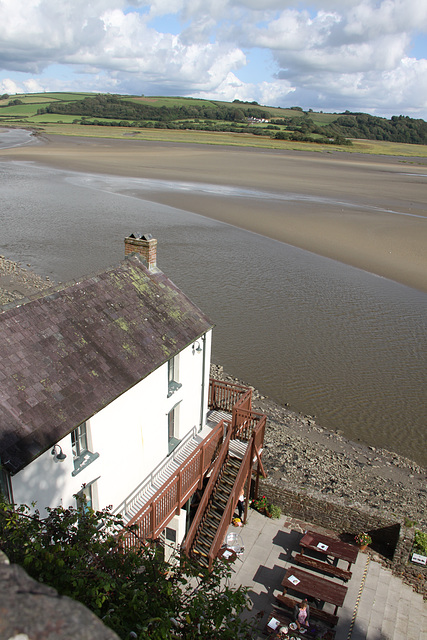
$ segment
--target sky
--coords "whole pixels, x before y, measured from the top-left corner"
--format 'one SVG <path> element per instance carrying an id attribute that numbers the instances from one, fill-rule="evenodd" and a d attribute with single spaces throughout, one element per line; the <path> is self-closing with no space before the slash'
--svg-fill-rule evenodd
<path id="1" fill-rule="evenodd" d="M 135 0 L 132 4 L 119 0 L 0 0 L 0 94 L 64 91 L 79 91 L 116 94 L 185 96 L 231 101 L 237 99 L 272 106 L 289 107 L 294 106 L 326 112 L 359 111 L 381 116 L 404 115 L 427 120 L 427 0 L 315 0 L 300 2 L 293 0 Z"/>

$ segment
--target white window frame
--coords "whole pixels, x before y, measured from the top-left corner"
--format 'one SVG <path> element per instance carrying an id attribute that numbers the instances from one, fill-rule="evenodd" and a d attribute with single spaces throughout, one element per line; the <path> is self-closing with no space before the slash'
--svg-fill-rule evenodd
<path id="1" fill-rule="evenodd" d="M 72 448 L 74 469 L 72 473 L 72 477 L 79 473 L 95 460 L 99 457 L 99 453 L 93 452 L 92 449 L 92 445 L 90 435 L 90 428 L 89 421 L 85 421 L 74 430 L 71 433 Z"/>
<path id="2" fill-rule="evenodd" d="M 95 511 L 97 510 L 98 506 L 98 492 L 97 483 L 98 477 L 96 479 L 84 485 L 81 490 L 77 494 L 77 507 L 83 506 L 83 511 L 87 511 L 88 507 Z M 84 503 L 79 503 L 78 496 L 85 497 Z"/>
<path id="3" fill-rule="evenodd" d="M 72 445 L 73 459 L 77 459 L 84 455 L 86 452 L 90 450 L 88 442 L 88 426 L 86 421 L 73 430 L 71 434 Z M 84 446 L 81 446 L 83 442 Z"/>
<path id="4" fill-rule="evenodd" d="M 179 354 L 168 360 L 168 389 L 167 398 L 171 397 L 182 385 L 179 381 Z"/>
<path id="5" fill-rule="evenodd" d="M 178 445 L 181 440 L 177 437 L 177 433 L 179 433 L 179 412 L 180 402 L 176 403 L 167 414 L 168 434 L 168 441 L 169 455 Z"/>

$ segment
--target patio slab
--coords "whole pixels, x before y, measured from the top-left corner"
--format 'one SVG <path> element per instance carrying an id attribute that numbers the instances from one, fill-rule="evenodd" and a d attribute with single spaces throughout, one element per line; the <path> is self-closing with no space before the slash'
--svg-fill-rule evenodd
<path id="1" fill-rule="evenodd" d="M 338 610 L 339 622 L 336 628 L 335 640 L 426 640 L 427 618 L 427 607 L 421 596 L 364 553 L 359 553 L 356 562 L 351 568 L 353 574 L 351 580 L 346 583 L 348 590 L 342 607 Z M 233 571 L 231 581 L 234 586 L 243 585 L 248 587 L 253 606 L 252 616 L 256 615 L 259 622 L 257 640 L 265 639 L 264 629 L 269 616 L 276 602 L 275 596 L 282 592 L 281 582 L 287 570 L 293 563 L 292 558 L 299 550 L 299 542 L 305 530 L 318 530 L 328 534 L 332 533 L 318 527 L 287 517 L 282 517 L 275 520 L 267 518 L 255 511 L 249 510 L 247 524 L 238 530 L 243 540 L 245 552 L 232 566 Z M 418 625 L 409 624 L 407 611 L 417 611 Z M 230 531 L 237 532 L 236 528 L 231 526 Z"/>

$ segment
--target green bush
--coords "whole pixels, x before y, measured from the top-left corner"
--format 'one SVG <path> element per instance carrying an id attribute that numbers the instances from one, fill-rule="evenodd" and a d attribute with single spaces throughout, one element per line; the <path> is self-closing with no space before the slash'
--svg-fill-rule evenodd
<path id="1" fill-rule="evenodd" d="M 281 508 L 275 505 L 271 504 L 269 506 L 269 511 L 271 515 L 271 518 L 275 519 L 280 518 L 281 514 Z"/>
<path id="2" fill-rule="evenodd" d="M 265 515 L 270 518 L 279 518 L 281 515 L 281 508 L 267 501 L 266 496 L 262 496 L 262 498 L 254 500 L 250 503 L 250 507 Z"/>
<path id="3" fill-rule="evenodd" d="M 422 555 L 427 555 L 427 533 L 421 532 L 420 530 L 416 530 L 415 532 L 414 541 L 414 548 L 416 552 Z"/>

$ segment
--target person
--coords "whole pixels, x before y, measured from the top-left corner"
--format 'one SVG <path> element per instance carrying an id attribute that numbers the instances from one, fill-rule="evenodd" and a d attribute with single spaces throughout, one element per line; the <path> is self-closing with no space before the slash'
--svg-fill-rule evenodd
<path id="1" fill-rule="evenodd" d="M 243 520 L 244 506 L 244 495 L 243 490 L 240 495 L 237 503 L 238 515 L 241 521 Z"/>
<path id="2" fill-rule="evenodd" d="M 309 627 L 309 615 L 310 615 L 308 602 L 305 598 L 300 604 L 296 604 L 294 608 L 294 620 L 299 630 L 302 626 Z"/>

